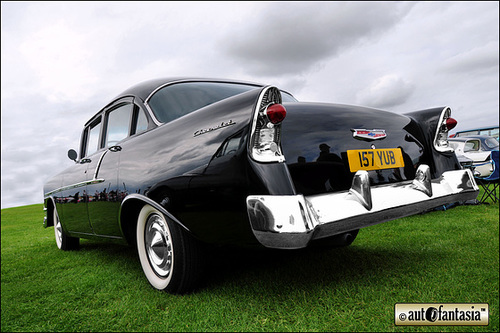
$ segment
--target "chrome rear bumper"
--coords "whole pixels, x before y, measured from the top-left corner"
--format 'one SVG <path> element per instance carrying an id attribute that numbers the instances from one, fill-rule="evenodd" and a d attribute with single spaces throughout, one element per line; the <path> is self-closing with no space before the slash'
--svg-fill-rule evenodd
<path id="1" fill-rule="evenodd" d="M 422 164 L 417 170 L 415 180 L 370 187 L 368 173 L 364 171 L 358 171 L 354 177 L 351 189 L 347 191 L 309 196 L 298 195 L 284 196 L 247 196 L 247 209 L 252 229 L 255 236 L 262 245 L 272 248 L 303 248 L 313 239 L 318 239 L 423 212 L 447 204 L 475 199 L 479 191 L 471 171 L 467 169 L 445 172 L 439 179 L 431 180 L 428 166 Z"/>

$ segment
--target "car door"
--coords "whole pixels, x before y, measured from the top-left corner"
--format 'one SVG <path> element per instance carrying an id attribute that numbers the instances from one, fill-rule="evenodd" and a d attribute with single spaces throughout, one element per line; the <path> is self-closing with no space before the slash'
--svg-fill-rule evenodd
<path id="1" fill-rule="evenodd" d="M 101 115 L 97 115 L 88 122 L 83 132 L 80 148 L 80 160 L 63 174 L 63 182 L 64 186 L 61 195 L 61 218 L 64 223 L 66 231 L 73 233 L 88 234 L 94 234 L 90 224 L 89 223 L 87 205 L 89 198 L 87 190 L 87 182 L 92 179 L 89 175 L 89 169 L 99 158 L 103 152 L 100 146 L 102 123 L 102 119 Z"/>
<path id="2" fill-rule="evenodd" d="M 114 238 L 121 238 L 121 233 L 119 222 L 119 211 L 125 188 L 118 180 L 120 157 L 122 149 L 121 142 L 129 137 L 134 106 L 131 98 L 126 98 L 114 103 L 111 107 L 104 111 L 104 125 L 101 144 L 103 149 L 102 154 L 99 158 L 92 161 L 89 165 L 87 175 L 92 177 L 87 183 L 87 193 L 92 197 L 88 202 L 88 214 L 91 227 L 96 235 Z"/>

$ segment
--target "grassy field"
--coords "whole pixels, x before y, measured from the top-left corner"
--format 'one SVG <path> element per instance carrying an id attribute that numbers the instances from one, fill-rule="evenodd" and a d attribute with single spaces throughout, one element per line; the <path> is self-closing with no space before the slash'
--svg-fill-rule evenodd
<path id="1" fill-rule="evenodd" d="M 41 204 L 1 210 L 1 331 L 272 331 L 492 331 L 499 332 L 499 203 L 490 205 L 462 206 L 397 220 L 361 230 L 352 246 L 341 249 L 309 249 L 297 251 L 273 251 L 219 250 L 212 254 L 205 286 L 195 294 L 175 296 L 154 290 L 143 275 L 135 249 L 113 244 L 82 240 L 80 252 L 65 252 L 57 250 L 52 228 L 42 229 L 43 212 Z M 490 322 L 488 326 L 448 326 L 406 327 L 394 325 L 394 304 L 399 303 L 489 303 Z"/>

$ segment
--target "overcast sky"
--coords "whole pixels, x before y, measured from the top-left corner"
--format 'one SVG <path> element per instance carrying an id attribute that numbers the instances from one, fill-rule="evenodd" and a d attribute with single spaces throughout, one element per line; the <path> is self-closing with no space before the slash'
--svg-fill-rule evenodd
<path id="1" fill-rule="evenodd" d="M 44 202 L 42 188 L 48 178 L 74 163 L 67 158 L 67 149 L 78 147 L 81 131 L 86 120 L 123 90 L 139 82 L 157 77 L 188 76 L 240 79 L 275 85 L 294 94 L 299 100 L 363 105 L 401 113 L 438 106 L 451 106 L 458 123 L 457 130 L 498 124 L 499 100 L 499 2 L 167 2 L 1 2 L 1 208 Z"/>

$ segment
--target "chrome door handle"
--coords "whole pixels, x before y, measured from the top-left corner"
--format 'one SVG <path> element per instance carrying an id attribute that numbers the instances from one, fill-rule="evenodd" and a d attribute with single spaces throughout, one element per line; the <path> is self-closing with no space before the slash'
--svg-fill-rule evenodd
<path id="1" fill-rule="evenodd" d="M 122 150 L 122 147 L 117 145 L 113 146 L 112 146 L 108 148 L 111 152 L 118 152 Z"/>

